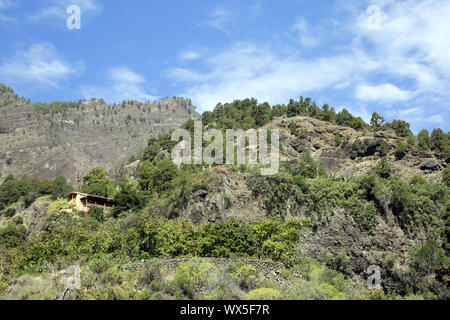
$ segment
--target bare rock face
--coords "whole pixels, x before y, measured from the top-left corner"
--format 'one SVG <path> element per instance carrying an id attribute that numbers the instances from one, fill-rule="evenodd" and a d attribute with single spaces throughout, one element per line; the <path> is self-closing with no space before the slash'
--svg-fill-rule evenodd
<path id="1" fill-rule="evenodd" d="M 303 255 L 312 257 L 320 261 L 326 261 L 327 254 L 336 257 L 343 249 L 348 260 L 348 267 L 345 272 L 363 281 L 366 277 L 365 272 L 370 265 L 378 265 L 381 269 L 384 286 L 388 288 L 395 289 L 396 284 L 391 275 L 386 274 L 389 268 L 386 266 L 391 258 L 396 265 L 405 268 L 410 262 L 410 253 L 412 249 L 423 245 L 426 241 L 425 231 L 419 232 L 412 236 L 401 229 L 394 219 L 384 216 L 377 216 L 377 223 L 374 231 L 370 234 L 361 230 L 350 214 L 341 209 L 335 209 L 332 214 L 329 222 L 321 225 L 317 228 L 302 231 L 298 247 L 300 251 Z"/>
<path id="2" fill-rule="evenodd" d="M 74 185 L 91 169 L 100 165 L 115 174 L 122 164 L 127 162 L 131 155 L 135 155 L 145 147 L 149 138 L 157 136 L 178 127 L 188 119 L 199 117 L 189 99 L 179 98 L 166 99 L 159 102 L 146 103 L 131 101 L 116 105 L 109 105 L 100 100 L 79 101 L 71 106 L 57 111 L 30 103 L 22 99 L 11 100 L 8 93 L 8 100 L 0 93 L 0 101 L 6 102 L 0 108 L 0 183 L 10 174 L 21 176 L 26 174 L 48 179 L 63 175 Z"/>
<path id="3" fill-rule="evenodd" d="M 141 163 L 140 159 L 135 161 L 125 166 L 123 166 L 119 171 L 117 175 L 123 179 L 125 179 L 130 183 L 137 180 L 139 174 L 139 170 Z"/>
<path id="4" fill-rule="evenodd" d="M 253 197 L 252 193 L 246 182 L 247 178 L 246 174 L 232 173 L 224 169 L 223 172 L 216 172 L 221 170 L 214 168 L 215 172 L 211 175 L 208 183 L 208 187 L 199 187 L 194 189 L 187 202 L 182 206 L 181 210 L 175 213 L 169 207 L 166 213 L 167 217 L 172 218 L 176 215 L 176 217 L 182 217 L 188 219 L 197 224 L 205 222 L 220 222 L 235 219 L 252 223 L 258 222 L 267 218 L 266 211 L 263 205 L 262 199 Z"/>

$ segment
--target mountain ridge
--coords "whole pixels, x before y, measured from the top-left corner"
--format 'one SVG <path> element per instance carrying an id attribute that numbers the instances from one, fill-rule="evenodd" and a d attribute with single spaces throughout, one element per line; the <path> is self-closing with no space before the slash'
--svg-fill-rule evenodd
<path id="1" fill-rule="evenodd" d="M 33 103 L 17 96 L 10 88 L 4 87 L 0 91 L 0 152 L 0 183 L 10 174 L 15 176 L 28 175 L 36 175 L 42 179 L 51 179 L 62 174 L 73 184 L 77 184 L 87 171 L 96 166 L 100 165 L 115 173 L 132 155 L 137 153 L 145 147 L 149 138 L 158 136 L 178 127 L 188 119 L 199 117 L 191 100 L 177 97 L 163 99 L 159 102 L 151 102 L 125 101 L 120 104 L 106 104 L 102 99 L 80 100 L 76 102 Z"/>

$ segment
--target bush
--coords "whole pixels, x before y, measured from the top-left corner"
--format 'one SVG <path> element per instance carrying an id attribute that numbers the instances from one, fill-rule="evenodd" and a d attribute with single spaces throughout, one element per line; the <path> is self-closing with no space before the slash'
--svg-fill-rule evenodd
<path id="1" fill-rule="evenodd" d="M 105 221 L 105 217 L 103 209 L 99 208 L 91 208 L 88 213 L 89 217 L 93 219 L 98 222 L 102 222 Z"/>
<path id="2" fill-rule="evenodd" d="M 334 138 L 334 140 L 336 147 L 339 147 L 342 143 L 342 139 L 340 135 L 341 134 L 336 134 Z"/>
<path id="3" fill-rule="evenodd" d="M 32 204 L 33 204 L 35 200 L 39 197 L 39 194 L 37 193 L 28 193 L 24 198 L 24 204 L 27 209 Z"/>
<path id="4" fill-rule="evenodd" d="M 26 241 L 27 235 L 27 231 L 25 227 L 21 225 L 22 226 L 18 226 L 13 224 L 9 224 L 8 226 L 2 229 L 0 229 L 0 247 L 6 248 L 6 249 L 19 247 L 22 244 Z"/>
<path id="5" fill-rule="evenodd" d="M 296 135 L 297 132 L 297 128 L 295 123 L 293 122 L 292 121 L 289 125 L 289 127 L 291 135 Z"/>
<path id="6" fill-rule="evenodd" d="M 17 279 L 16 284 L 12 288 L 10 292 L 6 296 L 2 297 L 7 300 L 57 300 L 61 295 L 61 290 L 58 290 L 50 280 L 40 277 L 35 277 L 28 275 L 24 275 Z"/>
<path id="7" fill-rule="evenodd" d="M 289 174 L 284 173 L 280 173 L 273 176 L 262 176 L 256 175 L 249 177 L 248 184 L 251 189 L 254 196 L 257 197 L 261 195 L 265 195 L 264 201 L 268 216 L 279 216 L 283 217 L 288 214 L 288 210 L 294 211 L 304 200 L 302 189 L 306 187 L 306 183 L 303 176 L 293 177 Z"/>
<path id="8" fill-rule="evenodd" d="M 61 210 L 69 208 L 69 203 L 67 199 L 60 198 L 52 202 L 48 210 L 48 213 L 55 213 L 61 211 Z"/>
<path id="9" fill-rule="evenodd" d="M 450 187 L 450 165 L 449 165 L 444 169 L 443 173 L 443 177 L 442 180 L 444 184 Z"/>
<path id="10" fill-rule="evenodd" d="M 109 173 L 102 168 L 104 167 L 96 167 L 87 174 L 83 179 L 83 184 L 81 190 L 81 192 L 85 193 L 104 197 L 108 197 L 113 195 L 115 190 L 114 180 L 109 178 Z"/>
<path id="11" fill-rule="evenodd" d="M 297 134 L 298 134 L 298 138 L 304 140 L 302 139 L 306 139 L 306 132 L 302 129 L 300 129 Z"/>
<path id="12" fill-rule="evenodd" d="M 125 212 L 129 210 L 134 210 L 134 211 L 142 209 L 145 206 L 146 200 L 145 196 L 142 191 L 138 190 L 132 185 L 128 184 L 129 185 L 122 186 L 117 194 L 114 199 L 115 203 L 114 208 L 113 206 L 112 212 L 114 217 L 118 217 L 120 213 Z"/>
<path id="13" fill-rule="evenodd" d="M 408 150 L 408 146 L 405 144 L 401 142 L 399 142 L 399 143 L 396 150 L 395 155 L 398 160 L 404 159 L 403 158 L 406 154 Z"/>
<path id="14" fill-rule="evenodd" d="M 191 260 L 186 262 L 180 262 L 178 266 L 178 270 L 174 280 L 175 285 L 179 287 L 185 295 L 192 299 L 194 298 L 198 288 L 205 286 L 211 281 L 214 274 L 216 270 L 214 265 L 201 259 L 195 258 Z"/>
<path id="15" fill-rule="evenodd" d="M 230 274 L 232 279 L 236 282 L 241 289 L 247 291 L 251 290 L 255 288 L 258 281 L 258 271 L 253 266 L 246 264 L 242 262 L 237 262 L 239 263 L 234 264 L 229 267 Z"/>
<path id="16" fill-rule="evenodd" d="M 300 175 L 307 178 L 315 178 L 317 175 L 317 168 L 316 164 L 309 151 L 305 152 L 301 155 L 300 160 L 299 175 Z"/>
<path id="17" fill-rule="evenodd" d="M 139 184 L 144 191 L 154 191 L 159 193 L 171 190 L 174 186 L 173 180 L 177 177 L 178 173 L 178 169 L 176 165 L 169 159 L 165 159 L 158 162 L 155 167 L 149 160 L 144 161 L 139 170 Z"/>
<path id="18" fill-rule="evenodd" d="M 388 146 L 386 142 L 384 141 L 382 141 L 379 148 L 379 153 L 380 157 L 386 157 L 388 152 Z"/>
<path id="19" fill-rule="evenodd" d="M 257 239 L 250 225 L 233 220 L 225 223 L 208 224 L 204 226 L 200 237 L 199 250 L 200 256 L 221 257 L 226 257 L 247 256 L 252 257 L 257 256 L 258 250 Z"/>
<path id="20" fill-rule="evenodd" d="M 386 179 L 390 177 L 392 173 L 392 171 L 391 167 L 388 162 L 386 157 L 383 157 L 378 163 L 375 169 L 376 174 L 380 177 Z"/>
<path id="21" fill-rule="evenodd" d="M 251 291 L 247 294 L 245 299 L 248 300 L 280 300 L 281 298 L 281 293 L 277 290 L 270 288 L 260 288 Z"/>
<path id="22" fill-rule="evenodd" d="M 13 217 L 16 213 L 16 209 L 14 208 L 8 208 L 4 213 L 5 216 L 8 217 Z"/>

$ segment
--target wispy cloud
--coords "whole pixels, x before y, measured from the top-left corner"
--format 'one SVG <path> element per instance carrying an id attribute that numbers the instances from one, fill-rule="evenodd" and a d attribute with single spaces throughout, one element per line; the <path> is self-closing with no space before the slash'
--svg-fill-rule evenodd
<path id="1" fill-rule="evenodd" d="M 45 0 L 39 10 L 28 15 L 28 21 L 33 22 L 39 22 L 50 17 L 54 17 L 60 19 L 66 19 L 68 16 L 66 12 L 67 7 L 71 5 L 77 5 L 80 7 L 82 14 L 92 12 L 99 11 L 100 7 L 96 0 Z"/>
<path id="2" fill-rule="evenodd" d="M 321 89 L 338 84 L 342 79 L 349 78 L 358 66 L 354 62 L 355 57 L 338 56 L 330 58 L 318 58 L 311 60 L 297 58 L 289 56 L 280 56 L 271 48 L 249 43 L 237 43 L 226 51 L 210 57 L 204 61 L 208 71 L 204 72 L 189 69 L 175 68 L 169 70 L 168 75 L 177 81 L 187 82 L 191 84 L 185 95 L 192 97 L 202 110 L 210 109 L 218 102 L 230 101 L 239 98 L 254 97 L 273 103 L 284 102 L 302 92 L 308 92 Z"/>
<path id="3" fill-rule="evenodd" d="M 186 89 L 182 93 L 191 97 L 201 110 L 212 109 L 217 102 L 231 101 L 238 98 L 253 97 L 273 103 L 285 103 L 289 98 L 307 94 L 326 97 L 340 91 L 342 104 L 354 104 L 353 108 L 367 115 L 366 103 L 370 103 L 370 109 L 390 107 L 391 116 L 401 116 L 400 110 L 418 109 L 413 113 L 403 115 L 421 123 L 418 114 L 422 115 L 426 112 L 432 115 L 426 121 L 437 121 L 450 116 L 450 37 L 450 19 L 450 2 L 407 0 L 401 2 L 380 0 L 366 1 L 368 6 L 374 3 L 381 8 L 381 21 L 379 29 L 368 28 L 366 7 L 355 7 L 354 2 L 342 0 L 349 7 L 350 17 L 345 26 L 337 25 L 340 34 L 320 32 L 330 25 L 323 21 L 316 21 L 314 26 L 310 25 L 302 18 L 297 18 L 287 35 L 278 35 L 277 41 L 263 43 L 253 40 L 231 44 L 220 52 L 210 53 L 197 61 L 195 67 L 172 67 L 166 75 L 183 84 Z M 315 54 L 305 54 L 304 47 L 314 50 Z M 217 17 L 228 17 L 227 13 L 218 11 Z M 288 41 L 297 38 L 296 44 Z"/>
<path id="4" fill-rule="evenodd" d="M 398 87 L 389 83 L 384 84 L 376 85 L 375 86 L 365 85 L 357 86 L 355 96 L 358 100 L 365 101 L 374 101 L 390 103 L 395 102 L 402 101 L 406 101 L 412 98 L 413 94 L 412 92 L 399 89 Z"/>
<path id="5" fill-rule="evenodd" d="M 208 15 L 209 18 L 208 23 L 211 26 L 223 32 L 228 33 L 230 28 L 234 26 L 235 15 L 231 13 L 232 12 L 228 10 L 221 6 L 216 6 Z"/>
<path id="6" fill-rule="evenodd" d="M 22 81 L 45 84 L 53 86 L 57 86 L 60 80 L 64 79 L 68 76 L 80 72 L 83 68 L 83 62 L 74 63 L 70 63 L 62 59 L 54 47 L 49 43 L 40 43 L 31 46 L 28 50 L 17 52 L 13 58 L 9 59 L 0 65 L 0 74 L 6 79 L 12 82 Z"/>
<path id="7" fill-rule="evenodd" d="M 202 54 L 203 53 L 198 50 L 189 49 L 189 50 L 184 51 L 178 55 L 179 59 L 187 61 L 199 59 L 202 55 Z"/>
<path id="8" fill-rule="evenodd" d="M 119 102 L 123 100 L 138 100 L 145 101 L 156 100 L 157 97 L 147 93 L 145 88 L 146 80 L 143 76 L 133 71 L 129 67 L 124 66 L 110 68 L 107 73 L 108 85 L 104 87 L 92 86 L 81 86 L 82 95 L 86 98 L 103 98 L 110 102 Z"/>
<path id="9" fill-rule="evenodd" d="M 301 45 L 309 48 L 317 46 L 319 43 L 319 38 L 312 33 L 311 28 L 308 24 L 305 19 L 301 18 L 296 18 L 296 22 L 292 28 L 297 34 L 298 36 L 298 40 L 300 44 Z"/>

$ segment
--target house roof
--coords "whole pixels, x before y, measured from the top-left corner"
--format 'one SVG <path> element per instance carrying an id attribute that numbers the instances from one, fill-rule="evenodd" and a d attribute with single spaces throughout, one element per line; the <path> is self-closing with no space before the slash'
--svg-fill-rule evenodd
<path id="1" fill-rule="evenodd" d="M 75 196 L 79 195 L 83 197 L 81 198 L 86 198 L 96 200 L 107 202 L 108 202 L 112 203 L 113 201 L 112 199 L 105 197 L 94 195 L 87 194 L 78 192 L 73 192 L 69 194 L 69 197 Z"/>

